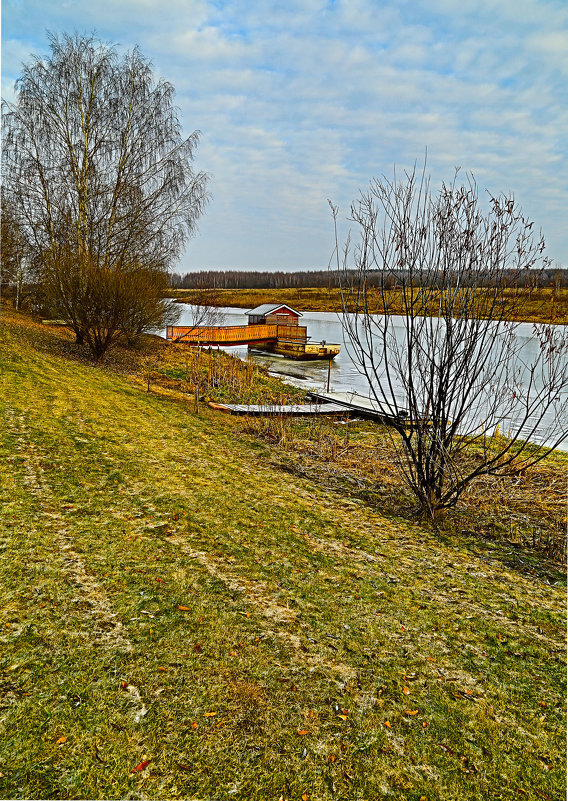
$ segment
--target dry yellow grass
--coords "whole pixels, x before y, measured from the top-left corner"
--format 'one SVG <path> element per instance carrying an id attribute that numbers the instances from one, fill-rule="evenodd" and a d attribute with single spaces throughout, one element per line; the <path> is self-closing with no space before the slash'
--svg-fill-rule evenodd
<path id="1" fill-rule="evenodd" d="M 214 290 L 219 306 L 236 307 L 249 309 L 263 303 L 274 302 L 286 303 L 300 311 L 341 311 L 342 307 L 339 289 L 315 288 L 284 288 L 280 289 L 268 289 Z M 513 311 L 511 317 L 518 321 L 564 324 L 568 324 L 568 289 L 555 290 L 548 288 L 536 290 L 524 289 L 510 290 L 508 294 Z M 199 290 L 172 290 L 171 295 L 181 301 L 190 302 Z M 402 313 L 403 309 L 397 297 L 397 293 L 394 289 L 389 295 L 390 312 L 394 314 Z M 373 298 L 371 293 L 369 299 L 369 312 L 380 313 L 385 310 L 378 297 Z M 437 308 L 432 310 L 437 313 Z"/>

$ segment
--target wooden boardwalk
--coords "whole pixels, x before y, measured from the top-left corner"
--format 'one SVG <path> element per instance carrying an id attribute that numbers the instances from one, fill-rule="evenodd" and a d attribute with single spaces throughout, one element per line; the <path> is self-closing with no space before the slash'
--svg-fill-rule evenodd
<path id="1" fill-rule="evenodd" d="M 307 404 L 284 405 L 270 404 L 249 404 L 209 403 L 210 408 L 237 415 L 266 416 L 307 416 L 324 415 L 372 419 L 387 424 L 404 422 L 404 414 L 397 415 L 386 413 L 380 410 L 374 401 L 352 392 L 329 392 L 309 391 L 305 394 L 315 402 Z"/>
<path id="2" fill-rule="evenodd" d="M 269 404 L 258 405 L 254 404 L 239 404 L 217 403 L 210 402 L 208 405 L 214 409 L 237 415 L 268 416 L 302 416 L 325 415 L 344 415 L 349 414 L 349 410 L 340 404 L 325 403 L 285 405 Z"/>
<path id="3" fill-rule="evenodd" d="M 307 328 L 303 326 L 298 326 L 257 324 L 258 325 L 227 326 L 168 326 L 166 330 L 166 339 L 176 342 L 202 346 L 217 345 L 228 346 L 269 342 L 285 339 L 300 342 L 307 342 Z"/>

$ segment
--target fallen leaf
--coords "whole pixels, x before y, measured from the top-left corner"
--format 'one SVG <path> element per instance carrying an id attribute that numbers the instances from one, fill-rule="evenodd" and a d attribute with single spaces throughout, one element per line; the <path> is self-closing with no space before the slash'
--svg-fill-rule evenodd
<path id="1" fill-rule="evenodd" d="M 216 715 L 217 713 L 213 711 L 209 711 L 211 712 L 204 713 L 204 717 L 212 717 Z"/>
<path id="2" fill-rule="evenodd" d="M 388 728 L 392 728 L 392 726 L 390 722 L 391 721 L 386 720 L 384 723 L 384 725 L 388 727 Z"/>
<path id="3" fill-rule="evenodd" d="M 130 771 L 131 773 L 143 771 L 142 770 L 149 764 L 150 760 L 146 760 L 141 762 L 135 767 Z"/>
<path id="4" fill-rule="evenodd" d="M 198 723 L 193 721 L 191 725 L 192 729 L 197 729 L 198 727 Z"/>
<path id="5" fill-rule="evenodd" d="M 314 717 L 314 710 L 312 709 L 310 709 L 308 713 L 309 717 L 312 718 Z"/>
<path id="6" fill-rule="evenodd" d="M 301 797 L 302 799 L 302 801 L 308 801 L 308 796 L 307 792 L 304 792 Z"/>
<path id="7" fill-rule="evenodd" d="M 458 690 L 458 694 L 454 693 L 452 695 L 456 698 L 463 698 L 467 700 L 472 702 L 476 702 L 476 698 L 472 695 L 471 691 L 465 691 Z"/>
<path id="8" fill-rule="evenodd" d="M 347 715 L 343 714 L 338 714 L 338 717 L 343 720 L 345 721 L 347 719 Z"/>
<path id="9" fill-rule="evenodd" d="M 191 608 L 186 606 L 180 605 L 177 606 L 178 610 L 183 611 L 191 611 Z"/>
<path id="10" fill-rule="evenodd" d="M 412 716 L 418 714 L 418 710 L 404 710 L 404 714 Z"/>
<path id="11" fill-rule="evenodd" d="M 407 686 L 404 686 L 402 692 L 404 693 L 402 694 L 408 695 L 412 692 L 411 691 Z"/>
<path id="12" fill-rule="evenodd" d="M 299 730 L 298 733 L 298 735 L 305 735 L 309 733 L 309 730 Z"/>
<path id="13" fill-rule="evenodd" d="M 539 706 L 543 708 L 546 707 L 546 702 L 542 701 L 540 703 L 539 701 Z"/>
<path id="14" fill-rule="evenodd" d="M 66 736 L 62 736 L 57 739 L 56 744 L 61 745 L 59 744 L 63 744 L 67 741 L 67 737 Z"/>
<path id="15" fill-rule="evenodd" d="M 194 647 L 195 649 L 195 651 L 200 652 L 202 651 L 202 647 L 200 643 L 198 643 L 200 642 L 196 643 Z"/>
<path id="16" fill-rule="evenodd" d="M 333 754 L 331 754 L 328 759 L 329 762 L 334 763 L 336 758 L 337 757 Z"/>
<path id="17" fill-rule="evenodd" d="M 428 722 L 424 721 L 422 723 L 422 727 L 425 728 L 426 728 L 428 724 L 426 723 Z"/>
<path id="18" fill-rule="evenodd" d="M 166 671 L 166 668 L 162 666 L 160 666 L 159 665 L 158 670 L 164 672 Z"/>

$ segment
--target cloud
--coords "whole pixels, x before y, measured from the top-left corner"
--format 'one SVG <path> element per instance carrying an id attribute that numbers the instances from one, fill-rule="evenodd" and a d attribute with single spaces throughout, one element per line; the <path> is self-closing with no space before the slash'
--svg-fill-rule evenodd
<path id="1" fill-rule="evenodd" d="M 160 74 L 173 82 L 185 129 L 203 131 L 197 166 L 211 173 L 213 200 L 181 267 L 235 266 L 264 267 L 326 266 L 329 254 L 331 228 L 327 198 L 335 200 L 347 214 L 350 202 L 375 174 L 390 173 L 394 164 L 407 169 L 428 150 L 433 183 L 450 178 L 456 165 L 471 171 L 492 191 L 511 190 L 546 232 L 554 258 L 568 265 L 568 235 L 562 212 L 568 206 L 567 141 L 568 8 L 562 0 L 460 0 L 417 0 L 411 3 L 368 0 L 173 0 L 166 6 L 156 0 L 127 0 L 118 4 L 104 0 L 92 4 L 28 0 L 25 5 L 4 0 L 3 89 L 6 93 L 27 53 L 47 50 L 43 28 L 65 31 L 96 29 L 100 36 L 130 48 L 137 42 Z"/>

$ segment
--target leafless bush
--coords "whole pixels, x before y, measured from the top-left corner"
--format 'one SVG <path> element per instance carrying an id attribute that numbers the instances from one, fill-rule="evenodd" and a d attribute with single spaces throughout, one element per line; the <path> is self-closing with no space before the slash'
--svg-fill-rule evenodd
<path id="1" fill-rule="evenodd" d="M 415 170 L 402 181 L 375 180 L 350 210 L 360 235 L 353 249 L 349 239 L 341 251 L 336 237 L 337 269 L 341 273 L 344 329 L 356 363 L 378 408 L 393 419 L 393 443 L 404 478 L 426 516 L 434 519 L 454 504 L 475 479 L 485 474 L 505 474 L 525 469 L 556 447 L 568 435 L 568 337 L 561 327 L 534 325 L 532 353 L 526 338 L 518 337 L 520 294 L 506 291 L 513 273 L 523 275 L 543 262 L 544 240 L 533 233 L 533 224 L 525 218 L 512 197 L 491 197 L 488 212 L 482 211 L 473 178 L 460 185 L 457 178 L 433 194 L 425 170 L 420 174 Z M 531 442 L 537 435 L 546 446 L 538 449 Z M 378 299 L 385 314 L 372 314 Z M 398 278 L 395 290 L 390 292 L 393 274 Z"/>

